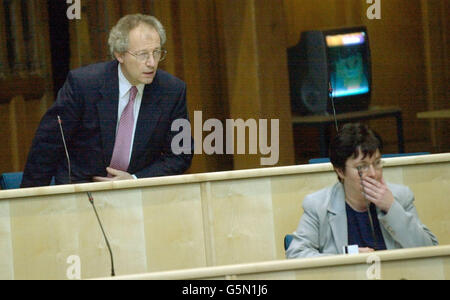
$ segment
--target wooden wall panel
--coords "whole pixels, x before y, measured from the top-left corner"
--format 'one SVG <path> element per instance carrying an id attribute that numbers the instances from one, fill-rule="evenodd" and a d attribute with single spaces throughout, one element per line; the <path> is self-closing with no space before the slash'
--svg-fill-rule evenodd
<path id="1" fill-rule="evenodd" d="M 13 169 L 16 170 L 20 170 L 21 163 L 25 161 L 26 151 L 22 151 L 22 149 L 25 149 L 24 141 L 29 139 L 28 138 L 25 133 L 25 126 L 24 118 L 26 117 L 25 112 L 25 106 L 24 99 L 21 95 L 13 98 L 9 104 L 10 125 L 11 143 L 11 154 Z"/>
<path id="2" fill-rule="evenodd" d="M 167 57 L 165 61 L 161 62 L 159 67 L 164 70 L 170 73 L 175 75 L 182 74 L 177 67 L 182 64 L 181 59 L 181 55 L 176 54 L 181 51 L 180 47 L 178 46 L 179 34 L 178 32 L 179 26 L 176 26 L 177 22 L 173 17 L 174 13 L 173 5 L 173 1 L 161 0 L 153 0 L 149 6 L 150 10 L 150 14 L 154 15 L 164 25 L 166 32 L 167 39 L 165 47 L 168 51 Z"/>
<path id="3" fill-rule="evenodd" d="M 279 6 L 277 2 L 269 1 L 255 1 L 255 16 L 258 51 L 256 54 L 259 58 L 258 65 L 258 79 L 260 82 L 261 104 L 261 118 L 270 120 L 275 119 L 279 119 L 279 160 L 276 166 L 294 165 L 293 139 L 290 106 L 289 88 L 288 71 L 286 62 L 287 56 L 285 50 L 279 45 L 286 45 L 286 30 L 285 13 L 282 6 Z M 268 141 L 271 133 L 268 131 Z"/>
<path id="4" fill-rule="evenodd" d="M 102 2 L 94 0 L 96 1 L 90 1 L 87 3 L 87 8 L 88 16 L 96 16 L 96 18 L 89 17 L 89 35 L 91 47 L 91 52 L 94 60 L 105 61 L 111 59 L 109 53 L 109 49 L 107 45 L 107 34 L 110 28 L 108 28 L 109 24 L 105 22 L 106 11 Z"/>
<path id="5" fill-rule="evenodd" d="M 1 46 L 0 57 L 1 66 L 0 71 L 0 100 L 1 104 L 0 117 L 4 122 L 0 137 L 3 146 L 0 150 L 0 173 L 18 171 L 23 170 L 34 133 L 40 118 L 47 108 L 51 94 L 52 86 L 48 28 L 47 5 L 46 0 L 39 0 L 19 1 L 15 0 L 7 3 L 3 1 L 0 4 L 0 18 L 1 22 L 0 39 Z"/>
<path id="6" fill-rule="evenodd" d="M 12 153 L 11 149 L 13 149 L 12 144 L 11 137 L 10 116 L 9 107 L 9 103 L 0 103 L 0 115 L 5 125 L 0 126 L 0 138 L 2 145 L 0 148 L 0 154 L 2 158 L 0 161 L 0 168 L 1 172 L 9 172 L 14 170 L 12 160 Z"/>
<path id="7" fill-rule="evenodd" d="M 221 78 L 222 74 L 225 70 L 220 58 L 216 34 L 215 9 L 214 2 L 202 0 L 179 1 L 176 8 L 179 25 L 179 36 L 175 41 L 175 47 L 181 48 L 182 66 L 183 74 L 176 74 L 187 83 L 187 98 L 192 132 L 198 151 L 194 158 L 191 172 L 202 172 L 226 170 L 233 168 L 228 156 L 222 155 L 208 155 L 204 153 L 202 143 L 203 139 L 209 132 L 196 135 L 194 131 L 203 132 L 203 122 L 212 118 L 219 119 L 224 125 L 227 114 L 227 99 L 222 95 Z M 202 118 L 195 120 L 194 111 L 201 112 Z"/>
<path id="8" fill-rule="evenodd" d="M 282 8 L 277 1 L 234 1 L 219 0 L 217 4 L 220 37 L 223 41 L 225 54 L 226 84 L 230 114 L 231 119 L 255 120 L 266 119 L 279 119 L 280 132 L 279 137 L 279 160 L 277 165 L 287 165 L 294 164 L 291 120 L 290 109 L 286 108 L 290 106 L 287 84 L 288 80 L 285 49 L 282 45 L 286 45 L 285 27 Z M 234 169 L 256 168 L 261 166 L 261 157 L 267 157 L 259 152 L 255 155 L 234 155 Z M 249 153 L 248 144 L 245 153 Z"/>
<path id="9" fill-rule="evenodd" d="M 5 20 L 3 17 L 5 13 L 4 9 L 4 5 L 3 1 L 0 1 L 0 46 L 1 44 L 0 51 L 0 79 L 5 78 L 7 74 L 9 71 L 8 63 L 8 59 L 6 45 L 6 29 Z"/>
<path id="10" fill-rule="evenodd" d="M 369 31 L 372 54 L 373 88 L 372 101 L 373 105 L 397 105 L 402 109 L 404 121 L 404 132 L 406 144 L 406 152 L 431 151 L 428 124 L 417 120 L 416 113 L 427 109 L 425 66 L 423 45 L 424 41 L 422 29 L 420 0 L 409 1 L 407 6 L 403 1 L 396 0 L 383 3 L 381 20 L 372 20 L 364 19 Z M 395 142 L 393 127 L 388 127 L 381 121 L 371 123 L 380 132 L 393 133 L 385 138 L 389 143 Z"/>
<path id="11" fill-rule="evenodd" d="M 324 0 L 320 1 L 302 0 L 283 0 L 284 8 L 286 13 L 287 31 L 287 44 L 290 46 L 297 44 L 299 40 L 301 31 L 312 30 L 320 28 L 328 28 L 344 26 L 350 26 L 361 22 L 361 3 L 366 1 L 354 0 Z"/>
<path id="12" fill-rule="evenodd" d="M 13 73 L 23 76 L 26 71 L 26 59 L 23 27 L 22 16 L 22 9 L 20 1 L 16 0 L 12 0 L 10 3 L 10 12 L 11 28 L 12 38 L 11 43 L 13 47 L 14 51 L 14 56 Z"/>
<path id="13" fill-rule="evenodd" d="M 69 21 L 70 45 L 70 69 L 73 69 L 93 63 L 95 59 L 91 56 L 92 50 L 89 29 L 89 23 L 92 18 L 88 18 L 87 12 L 87 6 L 86 2 L 81 2 L 82 7 L 81 14 L 81 19 L 77 20 Z"/>
<path id="14" fill-rule="evenodd" d="M 450 68 L 448 63 L 449 41 L 449 23 L 447 14 L 450 7 L 449 1 L 439 0 L 426 1 L 422 0 L 421 2 L 424 38 L 424 46 L 426 67 L 427 99 L 427 110 L 433 110 L 446 109 L 450 108 L 450 89 L 448 85 Z M 423 120 L 424 122 L 429 123 L 431 128 L 430 134 L 434 151 L 438 152 L 450 150 L 450 137 L 449 133 L 450 127 L 450 120 Z"/>
<path id="15" fill-rule="evenodd" d="M 47 0 L 33 0 L 33 4 L 32 8 L 36 13 L 33 18 L 34 21 L 33 24 L 36 51 L 38 63 L 36 63 L 37 73 L 41 75 L 45 78 L 44 86 L 45 84 L 45 90 L 49 97 L 47 98 L 52 98 L 53 96 L 51 91 L 53 90 L 52 76 L 52 72 L 51 53 L 49 40 L 50 40 L 49 34 L 48 21 L 48 12 L 45 8 L 47 4 L 46 5 Z M 43 99 L 44 107 L 47 106 L 46 99 Z M 41 113 L 46 110 L 41 109 Z"/>
<path id="16" fill-rule="evenodd" d="M 450 10 L 450 2 L 442 0 L 442 4 L 441 17 L 444 21 L 443 20 L 444 27 L 443 38 L 444 42 L 442 43 L 444 47 L 443 51 L 445 55 L 444 57 L 445 59 L 443 67 L 445 71 L 444 75 L 446 79 L 446 99 L 442 106 L 446 106 L 448 108 L 450 104 L 450 85 L 447 83 L 450 82 L 450 59 L 449 55 L 450 51 L 450 18 L 448 18 L 448 13 Z M 444 142 L 441 151 L 450 151 L 450 120 L 446 120 L 442 128 L 440 135 L 440 140 Z"/>
<path id="17" fill-rule="evenodd" d="M 26 37 L 27 51 L 27 56 L 29 63 L 29 68 L 33 73 L 42 74 L 42 58 L 43 60 L 42 52 L 39 46 L 39 33 L 37 25 L 37 20 L 40 15 L 40 11 L 37 10 L 37 4 L 36 0 L 32 0 L 30 1 L 26 1 L 26 7 L 27 29 L 28 36 Z M 36 13 L 29 13 L 34 12 Z"/>

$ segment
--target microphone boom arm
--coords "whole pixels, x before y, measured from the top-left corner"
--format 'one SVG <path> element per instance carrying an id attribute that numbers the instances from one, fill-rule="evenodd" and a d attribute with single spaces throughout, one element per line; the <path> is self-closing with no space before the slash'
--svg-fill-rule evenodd
<path id="1" fill-rule="evenodd" d="M 108 240 L 106 235 L 99 217 L 95 206 L 94 204 L 94 200 L 90 192 L 87 192 L 88 197 L 91 204 L 93 208 L 97 219 L 99 224 L 105 241 L 110 255 L 111 265 L 111 276 L 114 277 L 115 275 L 114 264 L 112 251 Z"/>

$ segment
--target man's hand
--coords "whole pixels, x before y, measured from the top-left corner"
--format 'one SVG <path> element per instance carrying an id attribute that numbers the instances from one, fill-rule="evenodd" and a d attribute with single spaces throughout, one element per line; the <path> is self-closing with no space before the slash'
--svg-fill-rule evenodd
<path id="1" fill-rule="evenodd" d="M 394 198 L 392 192 L 388 188 L 383 178 L 381 178 L 381 182 L 369 177 L 363 177 L 363 186 L 365 195 L 367 199 L 373 203 L 379 208 L 386 213 L 388 212 L 394 202 Z"/>
<path id="2" fill-rule="evenodd" d="M 119 170 L 111 168 L 112 167 L 108 167 L 106 168 L 108 175 L 108 177 L 103 177 L 97 176 L 93 177 L 93 181 L 98 182 L 112 181 L 123 180 L 134 179 L 134 177 L 130 174 L 124 171 Z"/>

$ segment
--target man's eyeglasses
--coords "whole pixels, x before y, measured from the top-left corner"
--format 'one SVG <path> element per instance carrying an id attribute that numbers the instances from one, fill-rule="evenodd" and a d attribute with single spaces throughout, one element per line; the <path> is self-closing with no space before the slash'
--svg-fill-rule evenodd
<path id="1" fill-rule="evenodd" d="M 155 49 L 151 54 L 152 55 L 154 60 L 157 61 L 161 62 L 162 61 L 166 58 L 167 52 L 167 50 L 165 49 Z M 137 60 L 143 63 L 147 62 L 149 58 L 150 58 L 150 53 L 146 52 L 138 53 L 133 53 L 129 51 L 125 51 L 135 57 Z"/>
<path id="2" fill-rule="evenodd" d="M 374 169 L 375 170 L 380 170 L 382 169 L 384 164 L 383 160 L 380 159 L 370 164 L 364 163 L 359 164 L 361 165 L 356 166 L 356 168 L 360 174 L 365 174 L 369 172 L 371 165 Z"/>

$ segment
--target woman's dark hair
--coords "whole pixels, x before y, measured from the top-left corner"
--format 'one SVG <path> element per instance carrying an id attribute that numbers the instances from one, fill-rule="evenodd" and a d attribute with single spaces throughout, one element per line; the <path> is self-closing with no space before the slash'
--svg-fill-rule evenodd
<path id="1" fill-rule="evenodd" d="M 383 143 L 381 137 L 376 132 L 372 130 L 366 125 L 358 123 L 348 123 L 350 124 L 345 124 L 335 137 L 331 142 L 329 152 L 330 156 L 330 160 L 335 169 L 341 169 L 344 173 L 347 159 L 358 157 L 361 152 L 364 157 L 371 156 L 378 150 L 382 153 Z"/>

